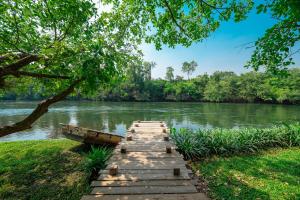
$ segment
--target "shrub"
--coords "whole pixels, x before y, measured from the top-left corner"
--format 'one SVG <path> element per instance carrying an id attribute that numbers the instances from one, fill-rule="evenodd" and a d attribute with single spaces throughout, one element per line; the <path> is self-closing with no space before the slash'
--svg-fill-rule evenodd
<path id="1" fill-rule="evenodd" d="M 272 147 L 283 147 L 300 146 L 300 123 L 278 125 L 268 128 L 261 129 L 255 128 L 231 129 L 222 129 L 218 128 L 209 130 L 205 129 L 194 131 L 187 129 L 171 129 L 171 136 L 179 151 L 188 159 L 197 159 L 213 155 L 218 155 L 256 152 L 262 149 L 266 149 Z"/>
<path id="2" fill-rule="evenodd" d="M 110 157 L 112 153 L 112 149 L 107 147 L 96 147 L 92 146 L 91 149 L 91 151 L 87 154 L 86 159 L 87 157 L 86 165 L 86 169 L 89 171 L 104 169 L 106 165 L 106 163 Z"/>

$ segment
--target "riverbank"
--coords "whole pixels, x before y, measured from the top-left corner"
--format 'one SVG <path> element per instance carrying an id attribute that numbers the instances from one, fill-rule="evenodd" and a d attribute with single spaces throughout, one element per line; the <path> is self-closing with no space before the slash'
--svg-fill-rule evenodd
<path id="1" fill-rule="evenodd" d="M 29 141 L 7 142 L 0 142 L 0 199 L 25 199 L 38 200 L 42 199 L 61 200 L 65 199 L 72 200 L 79 200 L 83 194 L 87 194 L 90 190 L 89 183 L 89 179 L 91 175 L 91 170 L 87 169 L 96 165 L 92 162 L 87 162 L 87 157 L 91 157 L 80 143 L 64 139 L 57 140 L 45 140 Z"/>

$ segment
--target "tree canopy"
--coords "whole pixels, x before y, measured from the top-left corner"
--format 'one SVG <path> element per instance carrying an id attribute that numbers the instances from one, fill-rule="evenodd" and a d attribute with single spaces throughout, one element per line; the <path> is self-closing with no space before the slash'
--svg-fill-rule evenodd
<path id="1" fill-rule="evenodd" d="M 255 5 L 253 0 L 161 0 L 150 1 L 146 0 L 103 0 L 102 4 L 111 4 L 112 10 L 99 12 L 91 0 L 39 0 L 35 1 L 25 0 L 1 0 L 0 5 L 0 87 L 2 91 L 9 90 L 22 91 L 27 90 L 30 85 L 34 91 L 40 91 L 53 96 L 41 102 L 29 116 L 17 123 L 0 128 L 0 136 L 2 136 L 29 128 L 38 118 L 48 111 L 50 105 L 63 99 L 76 89 L 82 93 L 90 93 L 96 91 L 99 86 L 114 81 L 116 76 L 120 75 L 127 70 L 128 66 L 139 66 L 142 61 L 138 45 L 144 41 L 155 44 L 157 49 L 161 49 L 163 44 L 173 48 L 178 44 L 189 46 L 194 42 L 199 42 L 206 38 L 219 27 L 221 23 L 232 19 L 237 22 L 246 19 L 248 13 Z M 291 55 L 295 53 L 294 45 L 299 41 L 299 1 L 293 0 L 274 0 L 265 2 L 257 6 L 257 12 L 270 12 L 279 22 L 267 30 L 266 34 L 255 43 L 256 50 L 247 66 L 252 67 L 257 70 L 261 67 L 274 74 L 280 72 L 286 71 L 287 66 L 293 62 Z M 152 69 L 153 65 L 149 65 L 147 70 Z"/>

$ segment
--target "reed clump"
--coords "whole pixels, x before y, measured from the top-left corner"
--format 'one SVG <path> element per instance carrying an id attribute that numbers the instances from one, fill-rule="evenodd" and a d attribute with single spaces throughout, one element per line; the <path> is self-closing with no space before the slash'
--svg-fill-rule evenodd
<path id="1" fill-rule="evenodd" d="M 257 151 L 274 147 L 283 147 L 300 146 L 300 123 L 294 123 L 292 124 L 287 124 L 275 125 L 270 128 L 252 128 L 230 129 L 223 129 L 219 128 L 213 129 L 202 129 L 195 131 L 187 129 L 171 129 L 171 137 L 180 152 L 184 155 L 186 159 L 198 159 L 215 155 L 227 155 L 245 153 L 252 153 Z"/>

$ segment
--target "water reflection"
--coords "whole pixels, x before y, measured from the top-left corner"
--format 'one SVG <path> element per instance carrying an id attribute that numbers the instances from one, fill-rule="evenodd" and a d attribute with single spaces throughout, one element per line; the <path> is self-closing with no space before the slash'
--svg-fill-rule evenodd
<path id="1" fill-rule="evenodd" d="M 111 132 L 122 135 L 134 120 L 165 120 L 168 124 L 168 126 L 177 128 L 186 127 L 193 129 L 219 127 L 224 128 L 255 127 L 266 127 L 282 121 L 300 121 L 300 106 L 290 105 L 271 105 L 249 104 L 228 104 L 206 103 L 155 103 L 95 102 L 61 102 L 50 109 L 48 113 L 38 120 L 30 130 L 0 138 L 0 141 L 9 140 L 36 139 L 56 138 L 62 137 L 59 130 L 60 126 L 59 123 L 70 124 Z M 0 125 L 6 125 L 22 119 L 34 108 L 37 102 L 2 102 L 0 105 Z"/>

